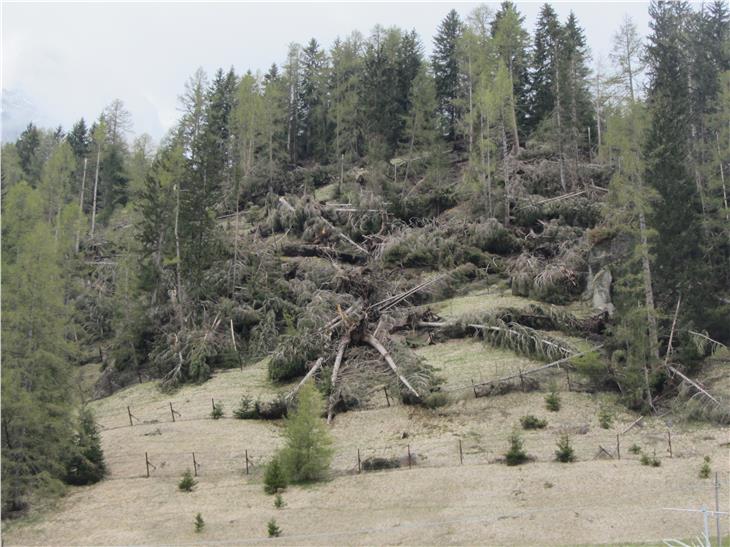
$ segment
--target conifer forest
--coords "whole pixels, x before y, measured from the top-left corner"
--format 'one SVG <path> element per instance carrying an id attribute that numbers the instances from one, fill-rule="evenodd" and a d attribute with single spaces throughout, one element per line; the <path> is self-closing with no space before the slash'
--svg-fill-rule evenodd
<path id="1" fill-rule="evenodd" d="M 34 122 L 2 147 L 2 511 L 5 545 L 229 544 L 286 540 L 291 544 L 621 544 L 714 545 L 730 532 L 730 133 L 730 7 L 726 0 L 697 3 L 651 0 L 645 34 L 629 16 L 614 30 L 608 57 L 597 63 L 580 20 L 546 2 L 529 26 L 518 2 L 474 4 L 445 12 L 433 37 L 395 26 L 343 31 L 333 43 L 295 43 L 265 71 L 194 69 L 179 92 L 177 121 L 159 141 L 133 131 L 132 114 L 119 98 L 67 127 L 43 127 Z M 697 510 L 711 511 L 703 533 L 702 514 L 661 512 L 667 507 Z M 605 489 L 603 500 L 588 495 L 590 480 Z"/>

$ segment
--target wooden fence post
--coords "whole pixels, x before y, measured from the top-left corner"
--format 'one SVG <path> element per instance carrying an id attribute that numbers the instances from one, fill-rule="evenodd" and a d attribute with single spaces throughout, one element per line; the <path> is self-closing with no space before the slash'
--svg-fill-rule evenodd
<path id="1" fill-rule="evenodd" d="M 193 453 L 192 451 L 192 456 L 194 467 L 194 476 L 198 477 L 197 476 L 197 464 L 194 451 Z"/>
<path id="2" fill-rule="evenodd" d="M 619 460 L 621 459 L 620 448 L 620 434 L 617 434 L 616 437 L 616 443 L 617 459 Z"/>
<path id="3" fill-rule="evenodd" d="M 173 423 L 175 422 L 175 413 L 173 409 L 172 402 L 169 403 L 171 414 L 171 415 Z"/>
<path id="4" fill-rule="evenodd" d="M 384 386 L 383 388 L 386 399 L 387 405 L 389 407 L 391 406 L 387 389 L 387 386 Z"/>
<path id="5" fill-rule="evenodd" d="M 247 449 L 245 451 L 245 470 L 247 476 L 249 473 L 249 461 Z"/>
<path id="6" fill-rule="evenodd" d="M 668 429 L 667 432 L 668 447 L 669 457 L 672 458 L 673 458 L 672 444 L 671 439 L 671 430 Z"/>
<path id="7" fill-rule="evenodd" d="M 358 469 L 358 473 L 361 473 L 361 459 L 360 450 L 358 447 L 357 452 Z"/>
<path id="8" fill-rule="evenodd" d="M 566 368 L 565 371 L 566 371 L 567 383 L 568 390 L 569 392 L 572 391 L 571 381 L 570 378 L 569 369 Z"/>
<path id="9" fill-rule="evenodd" d="M 523 392 L 525 392 L 525 385 L 524 378 L 522 372 L 522 370 L 519 371 L 519 375 L 521 386 L 522 393 Z"/>
<path id="10" fill-rule="evenodd" d="M 150 475 L 149 470 L 150 462 L 149 464 L 148 453 L 146 452 L 145 451 L 146 469 L 146 476 L 148 479 Z"/>
<path id="11" fill-rule="evenodd" d="M 130 427 L 133 426 L 132 416 L 131 411 L 129 406 L 127 406 L 128 413 L 130 425 Z"/>
<path id="12" fill-rule="evenodd" d="M 214 413 L 215 409 L 215 403 L 214 398 L 211 398 L 212 410 Z"/>
<path id="13" fill-rule="evenodd" d="M 410 470 L 412 463 L 410 448 L 410 445 L 408 443 L 407 447 L 408 457 L 408 464 Z"/>
<path id="14" fill-rule="evenodd" d="M 460 460 L 460 464 L 463 465 L 463 456 L 462 441 L 463 440 L 459 439 L 459 450 Z"/>

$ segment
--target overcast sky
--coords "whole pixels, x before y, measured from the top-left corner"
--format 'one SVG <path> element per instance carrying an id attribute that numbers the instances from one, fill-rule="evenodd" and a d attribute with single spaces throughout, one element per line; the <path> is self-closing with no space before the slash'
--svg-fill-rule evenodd
<path id="1" fill-rule="evenodd" d="M 177 99 L 187 78 L 201 65 L 210 75 L 216 68 L 234 66 L 237 72 L 265 70 L 274 62 L 281 65 L 290 42 L 304 43 L 314 36 L 324 46 L 356 29 L 367 35 L 375 24 L 417 30 L 429 55 L 435 30 L 447 12 L 454 7 L 464 18 L 478 3 L 452 2 L 412 3 L 129 3 L 2 3 L 2 76 L 5 134 L 31 116 L 43 126 L 62 125 L 67 129 L 78 117 L 93 118 L 114 98 L 121 98 L 133 115 L 134 133 L 148 132 L 157 140 L 177 120 Z M 594 57 L 609 55 L 611 38 L 626 13 L 631 16 L 644 36 L 648 31 L 648 2 L 554 2 L 554 6 L 563 22 L 572 9 L 584 28 Z M 541 2 L 516 2 L 532 34 Z M 496 10 L 499 3 L 486 2 Z"/>

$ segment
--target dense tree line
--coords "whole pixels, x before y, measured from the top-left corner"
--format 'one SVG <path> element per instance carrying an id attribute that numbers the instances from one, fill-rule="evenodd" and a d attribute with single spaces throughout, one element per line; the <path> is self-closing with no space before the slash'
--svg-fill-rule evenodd
<path id="1" fill-rule="evenodd" d="M 592 71 L 584 32 L 574 13 L 562 22 L 551 5 L 544 4 L 531 34 L 515 3 L 477 7 L 464 19 L 452 9 L 438 27 L 430 60 L 416 31 L 378 26 L 366 37 L 355 31 L 326 49 L 314 38 L 304 45 L 291 44 L 285 61 L 262 74 L 219 69 L 211 78 L 200 69 L 187 81 L 180 101 L 181 117 L 156 148 L 144 134 L 130 143 L 131 118 L 121 101 L 113 101 L 91 124 L 82 118 L 69 129 L 44 130 L 30 124 L 15 142 L 2 146 L 3 364 L 2 431 L 3 503 L 17 510 L 40 485 L 59 479 L 76 484 L 85 444 L 97 438 L 87 413 L 78 413 L 67 395 L 74 391 L 74 365 L 92 361 L 101 350 L 109 389 L 143 378 L 162 378 L 165 386 L 206 379 L 213 367 L 237 366 L 242 354 L 262 355 L 279 334 L 299 327 L 300 296 L 282 280 L 278 257 L 258 251 L 245 236 L 244 210 L 250 220 L 279 219 L 272 211 L 278 197 L 287 193 L 307 195 L 326 182 L 343 181 L 345 171 L 366 167 L 376 174 L 389 213 L 406 221 L 413 216 L 431 216 L 463 199 L 483 218 L 497 218 L 506 228 L 515 222 L 513 186 L 516 163 L 538 156 L 557 167 L 556 187 L 538 189 L 545 195 L 575 192 L 589 184 L 581 166 L 598 163 L 612 172 L 601 230 L 626 243 L 614 289 L 617 308 L 610 339 L 617 360 L 634 381 L 637 404 L 649 404 L 665 379 L 656 363 L 669 349 L 660 334 L 678 306 L 682 357 L 689 364 L 701 356 L 686 338 L 692 330 L 726 342 L 729 338 L 730 226 L 726 180 L 730 150 L 730 35 L 727 3 L 716 0 L 697 11 L 684 2 L 652 2 L 651 33 L 645 44 L 628 18 L 615 35 L 611 72 Z M 453 192 L 455 180 L 471 189 L 467 198 Z M 234 218 L 232 229 L 223 235 L 220 218 Z M 306 218 L 290 221 L 304 231 Z"/>

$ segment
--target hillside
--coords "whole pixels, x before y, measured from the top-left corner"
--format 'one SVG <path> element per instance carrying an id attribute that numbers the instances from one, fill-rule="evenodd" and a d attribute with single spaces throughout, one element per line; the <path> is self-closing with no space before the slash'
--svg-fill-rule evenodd
<path id="1" fill-rule="evenodd" d="M 285 493 L 286 507 L 277 511 L 261 486 L 263 465 L 281 445 L 281 421 L 237 420 L 230 415 L 242 396 L 269 398 L 292 387 L 270 384 L 264 361 L 245 365 L 243 369 L 221 372 L 200 386 L 184 387 L 172 394 L 160 392 L 153 382 L 132 386 L 91 404 L 102 430 L 103 445 L 109 466 L 109 478 L 101 484 L 72 490 L 47 516 L 5 527 L 4 540 L 7 545 L 243 543 L 272 541 L 265 537 L 265 523 L 274 515 L 285 533 L 277 542 L 287 544 L 471 544 L 535 544 L 652 543 L 668 537 L 685 538 L 694 536 L 702 525 L 696 515 L 665 512 L 664 507 L 697 507 L 714 503 L 712 481 L 697 478 L 704 456 L 710 456 L 723 481 L 730 479 L 726 464 L 730 429 L 678 423 L 671 417 L 647 418 L 621 435 L 639 416 L 618 406 L 615 395 L 586 392 L 584 383 L 574 377 L 569 392 L 565 372 L 547 370 L 538 376 L 542 389 L 528 393 L 517 391 L 497 396 L 476 398 L 468 386 L 541 365 L 537 362 L 466 338 L 424 346 L 416 351 L 436 368 L 451 399 L 448 405 L 432 410 L 391 402 L 388 406 L 383 392 L 375 393 L 365 408 L 340 415 L 334 420 L 335 455 L 331 480 L 305 488 L 292 488 Z M 548 420 L 547 429 L 524 432 L 526 449 L 536 461 L 514 469 L 500 463 L 511 429 L 528 413 Z M 459 313 L 482 311 L 506 302 L 498 285 L 433 304 L 433 309 Z M 371 457 L 400 457 L 402 469 L 358 473 L 358 451 L 362 462 Z M 556 439 L 562 433 L 570 432 L 578 462 L 564 465 L 553 461 Z M 194 451 L 200 484 L 191 495 L 176 490 L 180 474 L 191 467 Z M 558 383 L 562 406 L 558 412 L 547 412 L 543 398 L 551 380 Z M 633 444 L 661 460 L 661 467 L 645 467 L 629 449 Z M 193 531 L 193 515 L 203 513 L 207 529 L 202 537 Z M 225 417 L 217 421 L 210 418 L 211 399 L 223 404 Z M 599 412 L 608 410 L 615 419 L 607 430 L 599 425 Z M 530 305 L 526 298 L 508 297 L 511 307 Z M 668 454 L 667 433 L 671 431 L 672 457 Z M 145 452 L 152 466 L 146 479 Z M 620 441 L 621 459 L 616 456 L 616 436 Z M 169 404 L 179 413 L 173 424 Z M 132 410 L 134 426 L 130 427 L 127 406 Z M 412 456 L 411 469 L 406 462 L 409 448 Z M 590 343 L 570 337 L 576 345 Z M 246 453 L 249 459 L 249 475 L 245 471 Z"/>
<path id="2" fill-rule="evenodd" d="M 377 25 L 367 37 L 355 32 L 328 45 L 289 43 L 286 59 L 264 72 L 198 69 L 183 86 L 176 124 L 159 144 L 142 135 L 131 141 L 130 113 L 115 99 L 89 124 L 82 118 L 68 130 L 29 127 L 2 149 L 2 540 L 9 545 L 232 544 L 274 540 L 290 544 L 619 544 L 695 538 L 702 528 L 701 507 L 727 510 L 730 454 L 730 217 L 726 177 L 730 167 L 730 9 L 720 0 L 700 8 L 679 2 L 650 3 L 651 35 L 643 39 L 629 18 L 615 31 L 608 70 L 591 65 L 583 29 L 572 11 L 563 22 L 549 3 L 541 6 L 534 32 L 528 33 L 517 5 L 475 6 L 466 19 L 451 9 L 436 32 L 430 59 L 416 31 Z"/>

